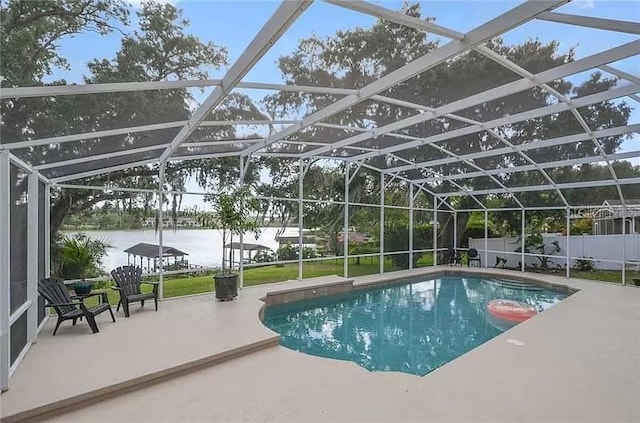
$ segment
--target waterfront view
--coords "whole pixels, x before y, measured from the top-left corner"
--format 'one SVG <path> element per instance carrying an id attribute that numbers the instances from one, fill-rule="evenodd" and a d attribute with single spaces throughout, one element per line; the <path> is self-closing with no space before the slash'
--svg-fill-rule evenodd
<path id="1" fill-rule="evenodd" d="M 217 267 L 221 265 L 222 247 L 222 239 L 220 231 L 212 229 L 188 229 L 170 230 L 164 229 L 163 234 L 163 244 L 174 247 L 189 254 L 186 258 L 190 264 L 211 267 Z M 108 249 L 103 266 L 106 271 L 122 265 L 127 264 L 127 255 L 124 250 L 138 243 L 158 244 L 158 233 L 152 229 L 141 230 L 93 231 L 81 231 L 91 238 L 106 240 L 113 248 Z M 279 247 L 275 237 L 279 228 L 262 228 L 257 241 L 254 233 L 246 233 L 243 240 L 248 243 L 256 243 L 269 247 L 275 251 Z M 79 231 L 65 231 L 66 236 L 75 234 Z M 240 241 L 236 236 L 234 242 Z"/>

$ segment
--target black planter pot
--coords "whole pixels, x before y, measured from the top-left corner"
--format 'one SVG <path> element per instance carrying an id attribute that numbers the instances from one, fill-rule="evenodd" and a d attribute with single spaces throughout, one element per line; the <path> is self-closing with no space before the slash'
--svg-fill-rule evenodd
<path id="1" fill-rule="evenodd" d="M 92 282 L 82 281 L 78 281 L 80 282 L 75 282 L 73 285 L 74 292 L 78 295 L 82 295 L 90 293 L 94 283 Z"/>
<path id="2" fill-rule="evenodd" d="M 222 301 L 229 301 L 238 296 L 238 274 L 216 274 L 214 276 L 215 292 L 216 298 Z"/>

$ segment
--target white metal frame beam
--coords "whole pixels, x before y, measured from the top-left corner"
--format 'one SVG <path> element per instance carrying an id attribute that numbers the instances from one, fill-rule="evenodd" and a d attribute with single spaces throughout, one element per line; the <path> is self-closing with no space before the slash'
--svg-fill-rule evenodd
<path id="1" fill-rule="evenodd" d="M 530 150 L 580 142 L 590 140 L 589 134 L 579 133 L 560 137 L 535 141 L 514 146 L 519 151 L 526 151 Z M 628 133 L 640 131 L 640 124 L 631 125 L 606 129 L 594 132 L 595 137 L 606 137 L 620 135 Z M 469 160 L 511 153 L 511 148 L 506 147 L 470 153 L 460 156 L 462 159 Z M 415 164 L 415 166 L 428 168 L 434 166 L 459 162 L 452 158 L 427 161 Z M 391 172 L 400 172 L 414 167 L 399 166 L 388 170 Z M 572 161 L 566 161 L 567 165 L 571 165 Z M 598 155 L 598 160 L 602 159 Z M 429 178 L 424 179 L 426 182 Z"/>
<path id="2" fill-rule="evenodd" d="M 206 80 L 183 80 L 161 81 L 129 82 L 90 84 L 56 85 L 7 88 L 0 88 L 0 99 L 15 98 L 24 98 L 54 96 L 79 95 L 124 92 L 133 92 L 153 90 L 176 89 L 181 89 L 195 87 L 202 87 L 217 86 L 221 84 L 221 80 L 217 79 L 210 79 Z"/>
<path id="3" fill-rule="evenodd" d="M 510 10 L 498 17 L 472 30 L 461 40 L 455 40 L 382 77 L 376 81 L 358 90 L 358 94 L 349 95 L 329 106 L 319 110 L 304 118 L 301 124 L 292 126 L 269 136 L 265 142 L 250 147 L 244 151 L 242 155 L 249 155 L 256 151 L 293 134 L 300 130 L 323 120 L 351 107 L 446 61 L 474 48 L 478 45 L 532 19 L 541 12 L 553 9 L 567 2 L 567 0 L 547 0 L 543 1 L 529 1 Z M 302 158 L 309 158 L 331 150 L 337 146 L 322 148 L 303 155 Z"/>
<path id="4" fill-rule="evenodd" d="M 413 164 L 409 160 L 396 156 L 390 153 L 389 156 L 399 161 L 402 161 L 406 163 Z M 474 196 L 470 196 L 481 208 L 485 208 L 485 207 L 481 200 L 480 200 Z M 463 190 L 464 188 L 460 185 L 454 181 L 449 182 L 455 187 Z M 433 174 L 443 176 L 438 172 L 433 169 L 425 169 Z M 388 174 L 394 178 L 399 178 L 399 174 Z M 385 169 L 375 168 L 378 172 L 385 172 Z M 432 191 L 428 191 L 428 193 L 434 196 L 438 194 Z M 402 179 L 409 182 L 413 180 L 406 178 Z M 423 188 L 427 185 L 426 184 L 422 184 Z M 361 167 L 365 163 L 361 162 Z M 518 201 L 517 198 L 514 200 Z"/>
<path id="5" fill-rule="evenodd" d="M 398 121 L 394 123 L 375 129 L 372 134 L 362 134 L 339 141 L 333 144 L 333 149 L 361 142 L 374 137 L 431 120 L 490 101 L 521 92 L 549 82 L 591 69 L 598 66 L 626 58 L 640 53 L 640 39 L 623 45 L 610 50 L 580 59 L 534 75 L 533 80 L 525 78 L 473 95 L 437 108 L 433 113 L 425 113 Z M 379 154 L 397 151 L 407 148 L 417 147 L 419 143 L 414 142 L 403 145 L 379 150 Z M 375 156 L 375 153 L 369 153 L 355 157 L 351 160 L 361 160 Z M 637 91 L 632 87 L 624 96 Z M 533 118 L 521 113 L 523 120 Z M 314 150 L 310 153 L 318 154 L 323 151 Z M 565 108 L 558 111 L 563 111 L 569 108 Z"/>
<path id="6" fill-rule="evenodd" d="M 213 92 L 208 96 L 183 127 L 160 157 L 161 162 L 165 162 L 172 154 L 195 130 L 225 98 L 236 86 L 240 81 L 267 52 L 296 20 L 311 4 L 313 0 L 291 0 L 282 3 L 232 66 L 223 78 L 220 86 L 215 88 Z"/>
<path id="7" fill-rule="evenodd" d="M 535 171 L 539 168 L 546 169 L 550 169 L 568 166 L 577 165 L 600 162 L 603 159 L 599 156 L 589 156 L 576 159 L 537 163 L 537 166 L 532 165 L 528 165 L 509 167 L 505 167 L 487 170 L 484 171 L 489 174 L 496 175 Z M 464 179 L 470 179 L 483 176 L 484 172 L 470 172 L 468 173 L 452 174 L 445 177 L 433 177 L 416 180 L 414 182 L 440 182 L 445 180 L 450 181 Z M 609 160 L 615 161 L 620 160 L 625 160 L 640 157 L 640 150 L 627 152 L 608 155 Z"/>
<path id="8" fill-rule="evenodd" d="M 555 12 L 546 12 L 539 15 L 537 19 L 541 20 L 591 28 L 617 32 L 640 35 L 640 23 L 629 21 L 625 21 L 608 19 L 593 17 L 575 15 Z"/>
<path id="9" fill-rule="evenodd" d="M 555 187 L 551 185 L 543 185 L 527 186 L 511 187 L 511 191 L 516 192 L 524 192 L 547 191 L 556 189 L 556 187 L 563 190 L 566 189 L 570 189 L 593 188 L 595 184 L 599 187 L 607 186 L 628 185 L 640 184 L 640 178 L 637 177 L 633 178 L 621 178 L 616 181 L 612 180 L 595 180 L 566 183 L 558 183 Z M 489 189 L 485 190 L 470 190 L 459 192 L 440 193 L 441 197 L 451 197 L 473 195 L 490 195 L 503 193 L 504 191 L 500 189 Z"/>
<path id="10" fill-rule="evenodd" d="M 375 5 L 363 1 L 329 0 L 325 0 L 330 3 L 342 6 L 349 9 L 369 14 L 403 25 L 417 29 L 442 35 L 453 39 L 460 40 L 464 38 L 464 34 L 459 32 L 448 29 L 432 23 Z M 522 76 L 533 80 L 533 75 L 509 60 L 484 45 L 479 45 L 474 50 L 492 60 Z M 449 113 L 446 117 L 472 124 L 482 124 L 480 122 L 460 117 Z M 513 149 L 513 145 L 494 131 L 488 131 L 492 136 Z M 536 164 L 525 153 L 515 152 L 531 164 Z M 539 171 L 547 181 L 553 184 L 554 182 L 544 170 L 539 169 Z M 558 94 L 557 92 L 544 83 L 542 86 L 554 95 Z M 434 145 L 432 146 L 450 155 L 454 154 L 445 149 Z M 568 205 L 567 201 L 558 189 L 557 193 L 565 204 Z M 501 182 L 492 176 L 488 175 L 493 181 L 501 186 L 504 186 Z M 482 172 L 484 170 L 470 162 L 466 163 Z M 516 196 L 512 194 L 516 202 L 521 205 Z"/>
<path id="11" fill-rule="evenodd" d="M 189 121 L 176 121 L 166 123 L 120 128 L 109 130 L 81 133 L 62 136 L 44 138 L 22 141 L 9 141 L 0 145 L 0 149 L 5 149 L 12 150 L 46 145 L 80 141 L 107 137 L 112 136 L 131 134 L 143 132 L 147 132 L 184 126 Z M 250 121 L 246 120 L 244 121 L 205 121 L 200 124 L 200 127 L 229 126 L 277 125 L 293 124 L 299 121 L 285 120 L 260 120 Z"/>
<path id="12" fill-rule="evenodd" d="M 633 75 L 608 65 L 599 66 L 600 69 L 613 75 L 617 77 L 628 81 L 637 85 L 640 85 L 640 77 Z M 628 96 L 637 102 L 640 102 L 640 96 L 631 94 L 633 95 Z"/>
<path id="13" fill-rule="evenodd" d="M 471 125 L 467 127 L 420 139 L 413 141 L 381 149 L 376 152 L 367 153 L 353 157 L 349 160 L 364 160 L 382 154 L 386 154 L 444 141 L 467 135 L 478 133 L 490 129 L 536 118 L 544 116 L 568 111 L 574 108 L 581 107 L 626 96 L 630 93 L 638 92 L 638 87 L 634 86 L 626 86 L 575 99 L 570 104 L 564 103 L 559 103 L 550 105 L 487 122 L 480 125 Z M 390 171 L 396 171 L 409 168 L 405 166 L 402 166 L 390 169 Z"/>

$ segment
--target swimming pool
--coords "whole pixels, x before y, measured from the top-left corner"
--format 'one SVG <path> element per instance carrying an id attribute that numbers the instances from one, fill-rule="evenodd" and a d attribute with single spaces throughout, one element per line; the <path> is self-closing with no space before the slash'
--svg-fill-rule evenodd
<path id="1" fill-rule="evenodd" d="M 321 357 L 352 361 L 365 368 L 374 371 L 398 371 L 422 376 L 491 339 L 505 330 L 496 326 L 487 317 L 487 302 L 496 299 L 514 300 L 529 304 L 542 311 L 570 295 L 567 291 L 555 291 L 525 283 L 477 277 L 442 276 L 401 281 L 385 287 L 273 306 L 266 307 L 263 322 L 268 327 L 281 335 L 280 344 L 293 350 Z"/>

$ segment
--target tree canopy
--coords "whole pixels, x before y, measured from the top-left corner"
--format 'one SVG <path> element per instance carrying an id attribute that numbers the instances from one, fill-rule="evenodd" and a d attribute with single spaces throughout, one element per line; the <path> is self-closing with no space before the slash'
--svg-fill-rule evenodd
<path id="1" fill-rule="evenodd" d="M 57 49 L 61 38 L 89 31 L 105 34 L 115 31 L 123 33 L 119 51 L 111 58 L 97 57 L 87 65 L 86 83 L 146 81 L 187 78 L 208 79 L 210 71 L 228 66 L 226 47 L 202 40 L 190 33 L 189 23 L 176 6 L 146 2 L 135 12 L 139 27 L 131 32 L 127 27 L 132 10 L 123 1 L 85 0 L 38 1 L 8 0 L 1 2 L 2 87 L 67 83 L 63 80 L 48 81 L 55 68 L 69 66 Z M 340 31 L 328 37 L 313 36 L 300 40 L 294 50 L 277 61 L 285 83 L 354 89 L 362 87 L 441 46 L 439 40 L 422 31 L 379 19 L 372 26 Z M 14 141 L 185 120 L 192 115 L 196 102 L 192 91 L 185 89 L 2 100 L 2 139 Z M 504 138 L 514 146 L 585 131 L 572 112 L 561 112 L 424 146 L 398 150 L 394 155 L 369 158 L 365 164 L 383 169 L 413 163 L 436 161 L 426 169 L 412 169 L 399 175 L 411 179 L 493 170 L 529 164 L 528 159 L 516 151 L 460 161 L 441 160 L 473 152 L 504 148 Z M 470 51 L 420 74 L 384 92 L 385 96 L 434 108 L 521 78 L 520 76 L 477 51 Z M 210 116 L 211 120 L 281 119 L 294 115 L 308 115 L 339 100 L 339 95 L 280 91 L 259 101 L 234 91 Z M 457 112 L 458 117 L 442 116 L 396 131 L 400 135 L 422 138 L 467 127 L 470 120 L 485 122 L 549 105 L 559 101 L 546 90 L 538 87 Z M 179 127 L 29 148 L 16 152 L 33 163 L 64 160 L 78 155 L 107 153 L 167 143 L 178 133 Z M 167 164 L 167 187 L 180 191 L 191 177 L 210 192 L 218 191 L 236 181 L 240 172 L 237 158 L 223 157 Z M 545 43 L 533 38 L 514 45 L 497 38 L 485 43 L 490 49 L 534 74 L 574 60 L 574 50 L 562 50 L 558 42 Z M 245 179 L 262 195 L 284 197 L 297 190 L 298 161 L 285 158 L 266 157 L 253 160 Z M 327 119 L 325 123 L 366 128 L 381 127 L 419 113 L 413 108 L 369 99 Z M 337 165 L 321 160 L 310 164 L 303 191 L 310 198 L 339 202 L 344 193 L 344 163 Z M 451 192 L 463 187 L 476 190 L 548 183 L 547 176 L 538 170 L 459 179 L 457 187 L 448 181 L 427 184 L 432 192 Z M 52 228 L 56 230 L 65 216 L 103 201 L 131 197 L 131 193 L 63 190 L 54 192 Z M 632 109 L 624 101 L 607 101 L 577 110 L 591 131 L 626 125 Z M 157 188 L 157 165 L 147 165 L 85 179 L 88 184 Z M 618 81 L 595 71 L 581 82 L 565 79 L 550 82 L 549 87 L 570 100 L 613 88 Z M 535 162 L 549 162 L 596 155 L 602 153 L 592 140 L 526 151 Z M 611 178 L 611 169 L 604 164 L 590 163 L 547 170 L 548 177 L 559 182 Z M 344 208 L 338 204 L 306 204 L 305 225 L 323 226 L 337 237 Z M 350 202 L 378 202 L 380 174 L 361 167 L 351 183 Z M 286 147 L 295 152 L 316 147 L 303 144 L 310 141 L 323 142 L 344 139 L 356 132 L 324 126 L 312 126 L 288 138 L 303 145 Z M 232 125 L 199 127 L 188 142 L 226 140 L 247 136 Z M 557 192 L 549 191 L 518 193 L 518 200 L 530 206 L 561 205 Z M 159 157 L 161 149 L 108 158 L 109 166 Z M 404 140 L 386 134 L 355 145 L 365 149 L 400 145 Z M 275 200 L 270 202 L 271 210 L 284 220 L 297 214 L 297 203 Z M 613 187 L 592 188 L 587 203 L 596 204 L 618 195 Z M 407 183 L 397 178 L 386 187 L 389 198 L 407 198 Z M 600 138 L 603 153 L 617 152 L 625 135 Z M 627 162 L 612 165 L 619 177 L 640 176 L 640 170 Z M 517 200 L 504 193 L 483 198 L 488 204 L 513 206 Z M 352 222 L 370 226 L 376 210 L 351 212 Z M 401 12 L 432 22 L 433 18 L 422 16 L 420 5 L 406 3 Z M 582 190 L 564 190 L 563 195 L 572 203 L 585 203 Z M 95 163 L 59 169 L 59 174 L 92 169 Z M 450 201 L 460 209 L 474 203 L 468 196 Z M 432 207 L 429 196 L 417 196 L 417 206 Z M 144 194 L 136 197 L 146 204 L 155 196 Z M 442 225 L 450 224 L 448 216 L 441 214 Z M 179 197 L 165 200 L 179 205 Z M 629 187 L 629 196 L 640 194 Z M 337 155 L 351 154 L 339 149 Z M 466 221 L 457 222 L 464 229 Z"/>

